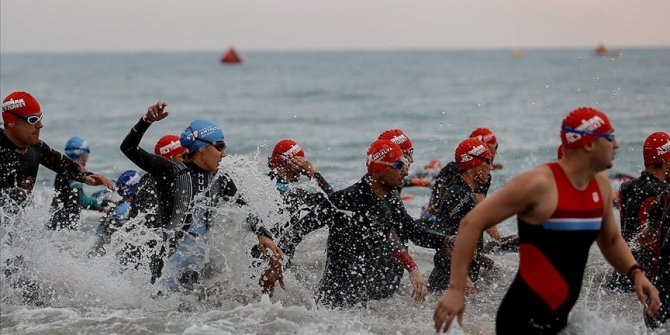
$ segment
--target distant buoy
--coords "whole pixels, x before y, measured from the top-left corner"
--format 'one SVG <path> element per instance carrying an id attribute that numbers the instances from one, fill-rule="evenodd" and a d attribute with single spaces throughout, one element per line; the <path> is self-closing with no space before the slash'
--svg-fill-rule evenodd
<path id="1" fill-rule="evenodd" d="M 602 56 L 606 56 L 608 55 L 608 51 L 604 45 L 604 44 L 601 43 L 595 48 L 594 53 L 595 55 Z"/>
<path id="2" fill-rule="evenodd" d="M 241 58 L 237 55 L 236 51 L 232 47 L 228 49 L 228 50 L 220 59 L 221 63 L 230 64 L 238 64 L 242 63 L 242 62 Z"/>
<path id="3" fill-rule="evenodd" d="M 522 55 L 522 51 L 519 49 L 515 49 L 517 50 L 513 50 L 511 54 L 513 58 L 520 58 Z"/>

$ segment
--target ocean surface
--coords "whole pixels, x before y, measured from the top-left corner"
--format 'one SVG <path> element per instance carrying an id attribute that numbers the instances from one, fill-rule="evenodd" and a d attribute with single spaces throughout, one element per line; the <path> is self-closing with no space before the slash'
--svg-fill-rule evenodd
<path id="1" fill-rule="evenodd" d="M 92 148 L 88 168 L 114 179 L 125 169 L 138 169 L 119 152 L 120 141 L 150 105 L 159 100 L 168 102 L 169 118 L 151 125 L 141 145 L 151 151 L 156 140 L 164 134 L 181 132 L 192 119 L 209 119 L 223 127 L 228 149 L 221 168 L 232 175 L 253 209 L 271 221 L 283 218 L 275 213 L 277 193 L 266 177 L 267 156 L 278 139 L 292 138 L 304 146 L 307 156 L 337 190 L 352 184 L 364 175 L 366 147 L 385 129 L 402 128 L 415 146 L 414 171 L 433 158 L 451 162 L 456 145 L 478 126 L 492 128 L 500 144 L 496 160 L 505 167 L 493 173 L 492 193 L 514 175 L 555 158 L 560 122 L 569 111 L 579 106 L 595 106 L 610 115 L 620 147 L 612 171 L 638 175 L 643 168 L 641 147 L 646 136 L 655 131 L 670 131 L 670 49 L 624 49 L 608 57 L 593 56 L 591 50 L 524 50 L 522 57 L 513 58 L 510 50 L 341 52 L 243 52 L 243 65 L 225 66 L 219 63 L 219 53 L 0 54 L 0 92 L 3 97 L 15 90 L 28 90 L 40 101 L 44 115 L 41 138 L 59 151 L 73 134 L 86 138 Z M 432 316 L 438 295 L 431 296 L 421 305 L 409 299 L 408 279 L 393 298 L 371 302 L 366 309 L 331 310 L 315 305 L 312 295 L 324 268 L 327 229 L 311 234 L 298 248 L 293 268 L 285 274 L 287 289 L 270 298 L 261 295 L 248 265 L 247 251 L 256 238 L 244 229 L 243 215 L 230 208 L 220 208 L 218 223 L 212 230 L 211 255 L 219 269 L 204 285 L 202 295 L 177 294 L 164 298 L 155 298 L 156 286 L 149 283 L 148 269 L 123 270 L 112 255 L 88 258 L 99 213 L 86 212 L 79 231 L 46 231 L 54 173 L 41 167 L 32 203 L 22 217 L 10 218 L 11 224 L 0 228 L 2 270 L 5 259 L 22 254 L 26 260 L 25 274 L 45 288 L 42 306 L 21 304 L 18 294 L 1 275 L 0 333 L 8 334 L 433 334 Z M 601 287 L 611 269 L 594 246 L 591 253 L 580 298 L 564 334 L 646 334 L 640 305 L 632 294 L 615 293 Z M 512 253 L 492 256 L 498 264 L 497 272 L 485 274 L 476 296 L 469 298 L 464 327 L 452 330 L 454 334 L 493 334 L 496 309 L 515 273 L 519 257 Z M 416 217 L 430 190 L 410 187 L 402 192 L 416 197 L 406 203 L 408 211 Z M 410 245 L 410 250 L 427 278 L 432 268 L 433 251 Z M 118 233 L 111 248 L 121 248 L 126 240 L 141 241 L 145 237 Z M 513 217 L 498 227 L 505 235 L 517 232 Z M 670 333 L 668 326 L 655 333 Z M 303 180 L 305 188 L 315 187 Z"/>

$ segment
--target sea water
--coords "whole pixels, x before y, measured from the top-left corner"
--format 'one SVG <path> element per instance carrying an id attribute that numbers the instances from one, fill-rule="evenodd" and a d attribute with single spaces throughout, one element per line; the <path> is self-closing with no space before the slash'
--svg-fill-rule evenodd
<path id="1" fill-rule="evenodd" d="M 223 66 L 217 53 L 0 54 L 0 92 L 3 97 L 15 90 L 28 90 L 40 101 L 44 115 L 41 139 L 59 151 L 73 134 L 87 139 L 91 147 L 88 169 L 114 179 L 124 170 L 137 168 L 118 150 L 121 140 L 148 107 L 159 100 L 167 102 L 168 119 L 153 124 L 140 144 L 150 152 L 159 136 L 179 133 L 194 119 L 210 119 L 223 128 L 228 149 L 221 168 L 232 176 L 253 210 L 270 222 L 284 219 L 277 204 L 279 198 L 267 176 L 267 156 L 278 139 L 291 138 L 303 145 L 307 156 L 337 190 L 353 184 L 365 174 L 364 156 L 368 146 L 384 129 L 402 128 L 415 146 L 413 172 L 431 159 L 451 162 L 456 145 L 478 126 L 493 129 L 500 144 L 496 160 L 505 167 L 493 173 L 491 194 L 516 174 L 555 159 L 560 121 L 573 107 L 594 106 L 610 115 L 620 147 L 612 171 L 637 175 L 643 169 L 641 147 L 646 136 L 655 131 L 670 131 L 670 49 L 631 49 L 606 57 L 593 56 L 590 50 L 527 50 L 517 59 L 508 50 L 336 52 L 243 52 L 243 65 Z M 24 274 L 43 286 L 42 305 L 25 305 L 5 277 L 1 277 L 0 328 L 3 334 L 164 334 L 433 334 L 432 315 L 439 295 L 431 295 L 422 305 L 410 300 L 407 277 L 398 293 L 390 299 L 370 302 L 365 309 L 330 310 L 316 305 L 312 296 L 324 268 L 327 228 L 309 235 L 298 248 L 292 269 L 286 272 L 286 291 L 279 289 L 273 299 L 260 294 L 247 254 L 256 239 L 245 226 L 243 212 L 224 204 L 217 208 L 217 224 L 212 227 L 209 256 L 217 269 L 200 294 L 174 294 L 157 298 L 157 285 L 150 284 L 148 269 L 123 270 L 113 253 L 129 241 L 141 244 L 152 237 L 149 231 L 116 234 L 106 256 L 89 257 L 99 213 L 85 212 L 78 231 L 46 231 L 54 173 L 41 167 L 32 202 L 20 216 L 11 218 L 0 230 L 2 260 L 20 255 L 25 259 Z M 633 294 L 615 293 L 601 287 L 611 269 L 594 246 L 590 256 L 579 301 L 572 312 L 565 334 L 645 334 L 641 307 Z M 496 309 L 515 273 L 518 262 L 517 254 L 492 255 L 499 267 L 497 272 L 483 275 L 478 294 L 468 299 L 464 327 L 453 333 L 493 334 Z M 431 272 L 433 251 L 410 245 L 410 250 L 425 277 Z M 402 191 L 415 197 L 405 204 L 414 217 L 429 195 L 429 189 L 411 188 Z M 517 232 L 513 217 L 499 226 L 504 235 Z M 303 187 L 315 189 L 311 183 L 303 179 Z M 669 333 L 667 326 L 655 333 Z"/>

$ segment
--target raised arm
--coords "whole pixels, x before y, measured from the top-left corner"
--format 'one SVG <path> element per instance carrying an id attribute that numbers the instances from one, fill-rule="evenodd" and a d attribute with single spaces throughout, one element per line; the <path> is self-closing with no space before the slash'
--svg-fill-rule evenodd
<path id="1" fill-rule="evenodd" d="M 167 104 L 159 102 L 149 107 L 147 112 L 135 125 L 126 136 L 121 144 L 120 149 L 126 157 L 143 170 L 155 176 L 162 176 L 173 173 L 172 164 L 169 160 L 161 156 L 150 153 L 139 147 L 140 142 L 145 132 L 153 122 L 161 120 L 167 117 L 168 113 L 164 110 Z"/>

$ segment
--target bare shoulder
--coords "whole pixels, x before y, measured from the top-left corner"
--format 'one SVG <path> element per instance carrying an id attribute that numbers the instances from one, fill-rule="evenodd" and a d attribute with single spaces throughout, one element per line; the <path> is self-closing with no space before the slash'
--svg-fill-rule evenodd
<path id="1" fill-rule="evenodd" d="M 507 184 L 513 187 L 515 191 L 530 192 L 534 194 L 549 191 L 554 187 L 555 183 L 553 175 L 550 168 L 546 165 L 542 165 L 530 170 L 522 173 L 510 180 L 511 181 Z"/>
<path id="2" fill-rule="evenodd" d="M 514 214 L 524 213 L 533 209 L 549 194 L 555 189 L 555 183 L 550 168 L 544 165 L 522 173 L 513 178 L 501 189 L 490 197 L 491 202 L 491 206 L 510 208 L 515 209 Z"/>

